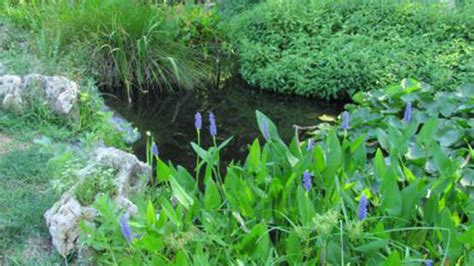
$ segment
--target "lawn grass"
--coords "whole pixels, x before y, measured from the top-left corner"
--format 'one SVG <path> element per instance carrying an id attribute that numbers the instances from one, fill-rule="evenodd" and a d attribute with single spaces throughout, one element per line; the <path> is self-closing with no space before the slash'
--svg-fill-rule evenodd
<path id="1" fill-rule="evenodd" d="M 0 263 L 24 265 L 40 261 L 53 263 L 59 259 L 58 255 L 54 255 L 51 248 L 48 234 L 43 215 L 46 210 L 51 207 L 57 198 L 50 185 L 50 177 L 47 171 L 47 162 L 53 155 L 40 149 L 39 145 L 28 143 L 23 143 L 13 138 L 15 149 L 5 153 L 0 152 L 0 192 L 0 246 Z"/>

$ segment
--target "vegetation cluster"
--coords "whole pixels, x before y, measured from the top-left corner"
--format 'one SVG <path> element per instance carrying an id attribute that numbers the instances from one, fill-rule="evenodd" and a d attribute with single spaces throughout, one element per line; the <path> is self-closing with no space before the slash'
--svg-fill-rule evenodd
<path id="1" fill-rule="evenodd" d="M 473 9 L 472 4 L 459 9 L 449 10 L 443 5 L 409 1 L 324 1 L 267 1 L 235 17 L 232 23 L 232 39 L 236 41 L 242 77 L 251 84 L 260 88 L 286 94 L 294 94 L 325 99 L 348 99 L 356 92 L 384 87 L 409 77 L 425 81 L 440 90 L 454 89 L 461 84 L 474 81 L 473 71 L 474 53 L 473 37 L 474 28 Z"/>
<path id="2" fill-rule="evenodd" d="M 396 265 L 437 261 L 440 265 L 451 264 L 468 265 L 473 263 L 473 181 L 474 165 L 471 159 L 473 155 L 472 113 L 474 109 L 474 86 L 459 87 L 454 93 L 438 93 L 431 86 L 412 80 L 404 80 L 401 84 L 354 95 L 355 104 L 348 106 L 339 125 L 320 124 L 314 138 L 305 140 L 293 139 L 288 145 L 281 140 L 276 127 L 268 117 L 257 111 L 256 116 L 262 136 L 250 145 L 246 160 L 225 165 L 220 164 L 220 155 L 232 139 L 206 147 L 198 145 L 202 127 L 202 116 L 196 115 L 197 141 L 190 143 L 198 156 L 195 171 L 189 172 L 184 167 L 161 161 L 156 144 L 150 144 L 149 163 L 156 163 L 156 179 L 146 195 L 138 195 L 135 201 L 140 207 L 140 214 L 126 221 L 106 196 L 99 198 L 94 205 L 100 211 L 99 226 L 84 223 L 82 241 L 97 251 L 97 263 L 152 264 L 206 265 L 229 264 L 320 264 L 345 265 L 349 263 L 368 265 Z M 215 116 L 209 115 L 210 133 L 214 138 L 217 133 L 214 122 Z M 134 232 L 131 236 L 123 232 Z"/>

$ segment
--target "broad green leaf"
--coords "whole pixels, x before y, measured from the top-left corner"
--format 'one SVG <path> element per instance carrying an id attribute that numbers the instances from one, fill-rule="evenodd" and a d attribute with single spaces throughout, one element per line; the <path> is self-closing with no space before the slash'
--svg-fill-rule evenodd
<path id="1" fill-rule="evenodd" d="M 209 210 L 217 208 L 221 205 L 221 197 L 218 189 L 216 184 L 212 181 L 211 181 L 207 184 L 204 197 L 204 203 L 205 207 Z"/>
<path id="2" fill-rule="evenodd" d="M 173 207 L 169 201 L 170 200 L 164 199 L 166 198 L 161 198 L 160 200 L 162 208 L 162 210 L 168 219 L 172 222 L 177 226 L 180 227 L 181 223 Z"/>
<path id="3" fill-rule="evenodd" d="M 422 144 L 429 146 L 434 140 L 438 125 L 438 120 L 435 116 L 426 121 L 422 128 L 421 129 L 417 137 L 417 143 Z"/>
<path id="4" fill-rule="evenodd" d="M 152 202 L 150 201 L 148 201 L 147 205 L 147 209 L 146 214 L 147 224 L 152 227 L 155 226 L 156 222 L 156 213 Z"/>
<path id="5" fill-rule="evenodd" d="M 178 201 L 180 203 L 187 209 L 189 209 L 194 203 L 194 201 L 192 197 L 188 194 L 174 177 L 173 177 L 169 179 L 172 188 L 173 194 L 173 195 Z"/>
<path id="6" fill-rule="evenodd" d="M 303 225 L 308 226 L 310 225 L 315 214 L 315 210 L 313 205 L 307 194 L 304 190 L 302 186 L 298 186 L 297 191 L 297 196 L 298 210 L 300 217 L 300 219 Z"/>
<path id="7" fill-rule="evenodd" d="M 264 127 L 267 126 L 268 132 L 270 139 L 280 139 L 280 137 L 277 128 L 273 122 L 264 114 L 261 112 L 257 110 L 256 111 L 256 115 L 258 127 L 263 136 L 264 132 Z"/>
<path id="8" fill-rule="evenodd" d="M 402 261 L 400 255 L 397 251 L 393 251 L 387 258 L 388 259 L 384 262 L 383 266 L 397 266 L 402 265 Z"/>
<path id="9" fill-rule="evenodd" d="M 247 165 L 250 169 L 251 171 L 256 172 L 259 167 L 260 162 L 260 158 L 261 150 L 260 145 L 258 139 L 255 139 L 253 143 L 250 148 L 249 154 L 247 158 Z"/>
<path id="10" fill-rule="evenodd" d="M 359 251 L 365 253 L 373 252 L 383 248 L 387 246 L 388 242 L 388 240 L 382 239 L 378 240 L 375 240 L 360 246 L 354 248 L 354 250 Z"/>
<path id="11" fill-rule="evenodd" d="M 170 174 L 170 170 L 167 164 L 166 164 L 159 158 L 157 158 L 157 168 L 156 172 L 157 174 L 157 178 L 159 182 L 164 182 L 169 180 Z"/>

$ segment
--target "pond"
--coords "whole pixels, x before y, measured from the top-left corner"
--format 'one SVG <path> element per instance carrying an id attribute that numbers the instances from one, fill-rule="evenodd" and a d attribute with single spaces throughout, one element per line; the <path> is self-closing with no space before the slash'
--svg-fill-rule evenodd
<path id="1" fill-rule="evenodd" d="M 106 97 L 106 103 L 134 125 L 145 137 L 145 131 L 149 131 L 153 134 L 160 151 L 160 157 L 166 161 L 170 160 L 189 169 L 194 168 L 196 156 L 190 145 L 191 140 L 196 142 L 196 131 L 194 127 L 194 114 L 199 111 L 203 114 L 203 125 L 202 142 L 204 147 L 211 145 L 212 140 L 209 136 L 208 112 L 211 111 L 215 113 L 218 132 L 218 143 L 230 137 L 234 138 L 221 154 L 221 158 L 225 162 L 244 160 L 249 146 L 256 137 L 263 139 L 258 130 L 255 115 L 256 110 L 263 112 L 277 125 L 280 135 L 285 141 L 289 141 L 295 134 L 294 125 L 303 126 L 312 126 L 319 123 L 318 117 L 324 114 L 336 117 L 341 111 L 344 104 L 324 102 L 300 97 L 280 95 L 251 88 L 239 81 L 230 80 L 221 89 L 202 92 L 188 92 L 183 94 L 167 95 L 160 98 L 152 97 L 144 97 L 136 100 L 129 106 L 126 96 L 118 97 Z M 133 145 L 134 152 L 140 159 L 145 160 L 146 141 L 144 137 Z"/>

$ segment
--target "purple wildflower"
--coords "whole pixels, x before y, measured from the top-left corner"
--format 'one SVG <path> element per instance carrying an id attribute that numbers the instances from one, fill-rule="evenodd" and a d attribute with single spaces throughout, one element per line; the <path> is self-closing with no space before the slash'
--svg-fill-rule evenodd
<path id="1" fill-rule="evenodd" d="M 212 137 L 216 137 L 217 133 L 217 129 L 216 125 L 215 118 L 214 114 L 211 112 L 209 112 L 210 131 L 210 133 Z"/>
<path id="2" fill-rule="evenodd" d="M 342 114 L 342 120 L 341 129 L 346 130 L 350 129 L 349 128 L 350 119 L 350 115 L 349 112 L 345 111 Z"/>
<path id="3" fill-rule="evenodd" d="M 158 147 L 155 142 L 154 144 L 153 142 L 152 146 L 151 151 L 152 149 L 152 153 L 156 156 L 159 156 L 159 152 Z"/>
<path id="4" fill-rule="evenodd" d="M 269 128 L 268 121 L 266 120 L 264 120 L 262 128 L 264 138 L 268 141 L 270 138 L 269 132 Z"/>
<path id="5" fill-rule="evenodd" d="M 367 216 L 367 212 L 368 200 L 366 196 L 367 195 L 362 195 L 359 200 L 358 213 L 358 217 L 360 221 L 364 220 Z"/>
<path id="6" fill-rule="evenodd" d="M 304 189 L 308 192 L 312 187 L 312 175 L 307 171 L 305 171 L 303 175 L 303 179 L 302 181 Z"/>
<path id="7" fill-rule="evenodd" d="M 133 236 L 132 231 L 128 223 L 128 217 L 127 215 L 123 215 L 120 220 L 120 226 L 121 232 L 123 236 L 126 240 L 130 242 L 133 240 Z"/>
<path id="8" fill-rule="evenodd" d="M 202 126 L 202 116 L 200 112 L 197 112 L 195 116 L 195 127 L 197 130 L 201 130 Z"/>
<path id="9" fill-rule="evenodd" d="M 428 259 L 426 260 L 425 261 L 425 266 L 433 266 L 434 262 L 432 261 L 434 260 Z"/>
<path id="10" fill-rule="evenodd" d="M 307 143 L 306 150 L 309 151 L 314 147 L 314 143 L 313 139 L 308 139 Z"/>
<path id="11" fill-rule="evenodd" d="M 408 102 L 406 105 L 405 111 L 404 114 L 403 121 L 407 123 L 411 122 L 412 118 L 412 106 L 411 102 Z"/>

